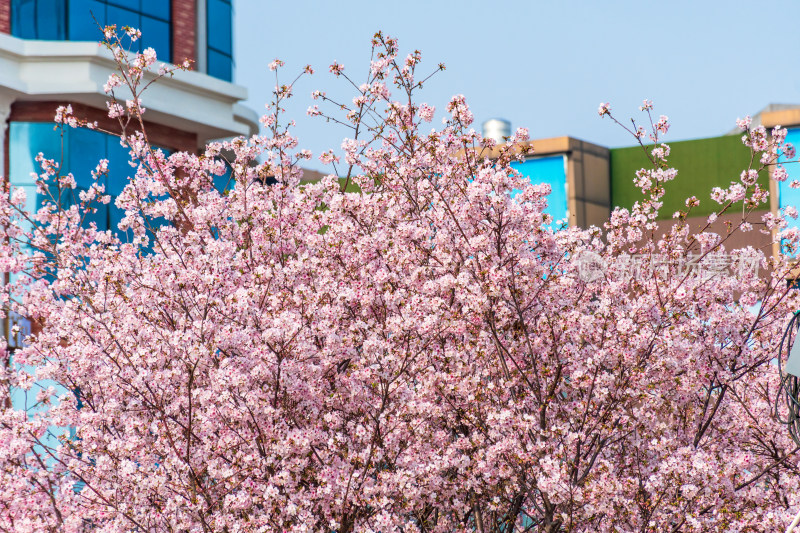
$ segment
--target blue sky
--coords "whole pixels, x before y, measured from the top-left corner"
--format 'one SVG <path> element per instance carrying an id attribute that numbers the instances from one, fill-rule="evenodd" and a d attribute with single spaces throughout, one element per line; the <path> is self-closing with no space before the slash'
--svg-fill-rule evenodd
<path id="1" fill-rule="evenodd" d="M 235 27 L 236 82 L 249 88 L 249 106 L 260 114 L 274 84 L 274 75 L 266 67 L 276 57 L 287 62 L 281 82 L 310 63 L 318 73 L 300 81 L 287 109 L 295 121 L 301 146 L 318 154 L 329 147 L 338 148 L 346 130 L 305 116 L 312 90 L 321 89 L 349 100 L 354 93 L 328 73 L 328 65 L 337 59 L 359 81 L 365 78 L 369 64 L 370 38 L 377 29 L 398 38 L 402 54 L 418 49 L 423 52 L 423 72 L 443 61 L 448 70 L 436 75 L 425 87 L 418 98 L 442 110 L 452 94 L 464 94 L 476 118 L 476 128 L 485 118 L 500 117 L 510 120 L 513 127 L 527 126 L 533 138 L 567 135 L 608 146 L 630 145 L 632 139 L 609 121 L 597 117 L 598 103 L 608 101 L 619 118 L 638 117 L 642 98 L 654 99 L 657 113 L 667 114 L 673 124 L 667 139 L 678 140 L 723 134 L 733 128 L 736 117 L 755 113 L 769 103 L 800 103 L 799 34 L 795 29 L 800 15 L 799 2 L 689 1 L 652 2 L 540 0 L 495 2 L 433 0 L 392 2 L 361 1 L 275 2 L 240 0 L 236 2 Z M 309 168 L 324 168 L 316 158 Z"/>

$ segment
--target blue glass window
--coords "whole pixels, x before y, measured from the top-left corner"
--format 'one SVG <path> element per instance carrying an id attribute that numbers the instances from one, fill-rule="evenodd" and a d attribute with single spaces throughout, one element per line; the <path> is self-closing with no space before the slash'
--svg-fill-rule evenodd
<path id="1" fill-rule="evenodd" d="M 55 40 L 64 40 L 66 33 L 66 0 L 12 0 L 11 7 L 11 33 L 15 36 L 28 39 Z"/>
<path id="2" fill-rule="evenodd" d="M 152 17 L 146 17 L 142 16 L 141 21 L 138 27 L 142 33 L 142 49 L 152 47 L 156 52 L 158 58 L 163 61 L 168 62 L 172 62 L 171 49 L 171 27 L 169 21 L 160 20 Z M 181 62 L 185 58 L 179 58 Z"/>
<path id="3" fill-rule="evenodd" d="M 171 61 L 170 0 L 69 0 L 68 40 L 100 40 L 102 36 L 94 20 L 101 26 L 116 24 L 119 31 L 123 26 L 130 26 L 142 30 L 142 39 L 133 44 L 132 49 L 139 52 L 148 47 L 152 47 L 162 61 Z"/>
<path id="4" fill-rule="evenodd" d="M 171 0 L 12 0 L 11 9 L 11 33 L 15 36 L 28 39 L 98 41 L 103 38 L 101 28 L 107 25 L 116 24 L 119 31 L 124 26 L 130 26 L 142 30 L 142 39 L 132 44 L 132 49 L 139 52 L 148 47 L 154 48 L 159 58 L 164 61 L 171 61 Z"/>
<path id="5" fill-rule="evenodd" d="M 30 175 L 42 172 L 35 158 L 39 152 L 62 163 L 62 173 L 72 172 L 77 184 L 76 191 L 69 191 L 61 199 L 64 208 L 78 201 L 80 190 L 87 191 L 93 182 L 91 174 L 101 159 L 109 159 L 108 175 L 100 180 L 111 199 L 110 204 L 93 203 L 94 213 L 87 215 L 85 223 L 94 222 L 99 230 L 116 229 L 119 222 L 124 216 L 124 211 L 114 206 L 114 201 L 135 171 L 128 163 L 130 159 L 128 151 L 119 144 L 119 138 L 96 131 L 81 129 L 65 129 L 63 133 L 63 151 L 61 132 L 51 123 L 11 122 L 9 128 L 9 175 L 12 186 L 25 188 L 27 195 L 27 211 L 35 211 L 46 198 L 37 193 L 34 178 Z"/>
<path id="6" fill-rule="evenodd" d="M 232 4 L 230 0 L 207 0 L 207 38 L 208 48 L 207 52 L 208 74 L 215 77 L 229 81 L 233 80 L 233 54 L 232 31 Z"/>
<path id="7" fill-rule="evenodd" d="M 108 173 L 101 183 L 106 186 L 106 193 L 112 196 L 110 204 L 95 202 L 91 206 L 97 210 L 85 216 L 85 224 L 95 223 L 99 230 L 115 229 L 126 213 L 114 205 L 114 199 L 121 192 L 134 170 L 128 163 L 130 157 L 127 149 L 121 146 L 118 137 L 91 130 L 66 128 L 62 131 L 54 127 L 54 123 L 30 122 L 10 122 L 9 127 L 9 162 L 8 175 L 11 186 L 25 188 L 27 199 L 25 210 L 31 213 L 39 208 L 46 197 L 37 193 L 34 176 L 41 172 L 40 164 L 34 160 L 39 153 L 60 163 L 62 175 L 72 171 L 77 183 L 76 190 L 66 191 L 62 197 L 62 207 L 66 208 L 79 200 L 79 193 L 88 189 L 94 181 L 91 176 L 100 159 L 109 159 Z M 52 386 L 57 397 L 68 392 L 66 388 L 51 380 L 38 380 L 29 391 L 14 387 L 8 390 L 12 406 L 16 410 L 26 411 L 31 418 L 38 412 L 46 410 L 45 406 L 37 401 L 36 395 L 40 390 Z M 40 438 L 48 446 L 55 448 L 60 442 L 59 438 L 72 429 L 51 425 Z M 153 226 L 165 225 L 167 221 L 155 220 Z M 117 232 L 121 240 L 125 241 L 127 235 Z M 76 388 L 75 393 L 78 397 L 79 409 L 81 404 L 79 392 Z M 34 368 L 22 367 L 33 375 Z M 74 490 L 78 493 L 83 487 L 79 484 Z M 13 368 L 19 367 L 18 363 L 10 362 Z"/>
<path id="8" fill-rule="evenodd" d="M 66 38 L 70 40 L 83 40 L 100 41 L 103 37 L 101 29 L 106 23 L 106 12 L 104 3 L 97 0 L 69 0 L 68 21 L 68 33 Z"/>
<path id="9" fill-rule="evenodd" d="M 560 220 L 564 220 L 568 217 L 566 166 L 565 155 L 549 156 L 532 158 L 522 162 L 513 162 L 510 166 L 529 179 L 530 183 L 535 184 L 548 183 L 551 187 L 551 192 L 547 199 L 547 208 L 543 211 L 552 216 L 554 223 Z"/>
<path id="10" fill-rule="evenodd" d="M 221 176 L 212 176 L 213 187 L 221 194 L 225 194 L 233 188 L 235 181 L 233 177 L 231 164 L 225 163 L 226 170 Z"/>
<path id="11" fill-rule="evenodd" d="M 800 189 L 790 187 L 791 182 L 795 180 L 800 180 L 800 169 L 797 164 L 788 164 L 783 167 L 787 170 L 788 175 L 788 179 L 778 183 L 779 195 L 779 207 L 782 208 L 789 206 L 793 206 L 800 209 Z M 791 128 L 787 133 L 786 142 L 791 143 L 800 153 L 800 128 Z M 794 226 L 798 226 L 798 221 L 790 221 L 790 225 Z M 784 162 L 785 157 L 781 156 L 778 161 Z"/>
<path id="12" fill-rule="evenodd" d="M 786 164 L 784 167 L 788 174 L 788 178 L 784 181 L 778 183 L 778 200 L 779 208 L 794 207 L 800 210 L 800 188 L 793 188 L 789 185 L 796 180 L 800 180 L 800 167 L 796 164 Z M 800 128 L 792 128 L 787 131 L 786 142 L 791 143 L 797 150 L 800 154 Z M 800 219 L 792 219 L 787 217 L 788 227 L 800 227 Z M 778 159 L 780 163 L 785 162 L 786 157 L 782 156 Z"/>
<path id="13" fill-rule="evenodd" d="M 140 0 L 108 0 L 109 4 L 125 8 L 132 11 L 137 11 L 140 7 Z"/>

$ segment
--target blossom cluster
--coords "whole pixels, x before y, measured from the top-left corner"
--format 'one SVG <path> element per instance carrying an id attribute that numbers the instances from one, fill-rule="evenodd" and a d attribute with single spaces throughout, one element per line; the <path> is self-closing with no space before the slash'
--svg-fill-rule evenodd
<path id="1" fill-rule="evenodd" d="M 604 228 L 552 230 L 545 212 L 550 186 L 529 183 L 510 164 L 530 150 L 523 128 L 499 148 L 471 128 L 473 114 L 460 94 L 447 103 L 444 128 L 424 130 L 435 110 L 418 102 L 420 53 L 402 57 L 396 40 L 376 33 L 371 70 L 351 102 L 335 102 L 319 91 L 319 114 L 349 132 L 341 147 L 319 155 L 336 173 L 306 184 L 299 164 L 313 155 L 301 148 L 280 108 L 294 85 L 277 83 L 262 135 L 212 143 L 200 154 L 156 151 L 127 119 L 141 115 L 142 85 L 153 62 L 117 53 L 120 81 L 133 95 L 127 107 L 113 99 L 109 112 L 120 120 L 136 171 L 115 202 L 126 214 L 116 229 L 101 232 L 84 217 L 103 196 L 102 188 L 73 202 L 58 202 L 74 191 L 74 179 L 43 153 L 37 185 L 52 198 L 32 213 L 24 211 L 24 198 L 4 180 L 0 197 L 0 267 L 11 279 L 0 294 L 3 310 L 28 317 L 36 327 L 1 375 L 8 385 L 26 392 L 27 412 L 5 406 L 0 413 L 0 529 L 19 531 L 425 531 L 774 531 L 786 525 L 800 504 L 796 449 L 776 417 L 773 392 L 780 378 L 772 364 L 787 316 L 800 305 L 800 296 L 785 287 L 792 257 L 773 256 L 766 275 L 696 277 L 674 268 L 630 283 L 611 277 L 600 284 L 582 280 L 576 258 L 584 254 L 659 259 L 746 257 L 766 266 L 762 252 L 726 250 L 727 234 L 691 230 L 684 218 L 700 200 L 694 196 L 668 229 L 656 226 L 662 197 L 676 171 L 668 166 L 669 147 L 661 142 L 648 149 L 653 166 L 633 175 L 644 196 L 632 209 L 615 209 Z M 742 200 L 742 228 L 764 195 L 748 168 L 739 181 L 718 193 L 722 210 Z M 779 135 L 746 134 L 755 161 L 783 146 Z M 649 121 L 641 142 L 667 133 L 666 117 Z M 760 220 L 778 230 L 786 227 L 786 211 Z M 229 185 L 215 188 L 214 179 L 230 171 Z M 784 233 L 778 238 L 798 244 L 800 235 Z M 599 113 L 614 120 L 608 103 Z M 330 72 L 347 78 L 336 62 Z"/>

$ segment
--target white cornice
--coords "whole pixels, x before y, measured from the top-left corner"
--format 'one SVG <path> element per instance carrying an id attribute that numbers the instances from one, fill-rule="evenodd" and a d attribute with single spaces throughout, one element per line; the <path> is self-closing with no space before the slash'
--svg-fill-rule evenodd
<path id="1" fill-rule="evenodd" d="M 72 41 L 40 41 L 20 39 L 6 34 L 0 34 L 0 91 L 18 100 L 72 100 L 105 110 L 106 95 L 102 89 L 109 75 L 116 70 L 116 65 L 110 52 L 96 43 Z M 173 78 L 165 77 L 149 87 L 143 96 L 146 119 L 197 134 L 201 144 L 209 139 L 254 134 L 258 129 L 257 114 L 239 103 L 247 98 L 247 89 L 197 72 L 177 72 Z M 156 75 L 146 74 L 146 81 L 154 79 Z"/>

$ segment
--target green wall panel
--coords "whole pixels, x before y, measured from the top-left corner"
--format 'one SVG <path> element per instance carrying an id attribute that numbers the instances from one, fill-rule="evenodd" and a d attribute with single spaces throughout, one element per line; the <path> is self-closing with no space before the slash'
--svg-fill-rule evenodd
<path id="1" fill-rule="evenodd" d="M 720 206 L 709 197 L 713 187 L 728 187 L 731 181 L 738 181 L 742 170 L 747 169 L 750 161 L 750 150 L 742 144 L 740 134 L 727 136 L 666 143 L 672 148 L 668 161 L 670 166 L 678 170 L 676 179 L 666 184 L 666 193 L 663 199 L 664 204 L 660 212 L 660 218 L 664 219 L 671 218 L 674 212 L 685 209 L 685 199 L 691 196 L 696 196 L 701 204 L 692 210 L 691 216 L 704 216 L 716 211 Z M 633 183 L 636 171 L 642 168 L 653 168 L 643 150 L 640 146 L 610 149 L 611 183 L 611 197 L 613 206 L 631 208 L 635 201 L 643 199 L 643 194 Z M 768 187 L 767 172 L 762 172 L 758 182 L 764 189 Z"/>

